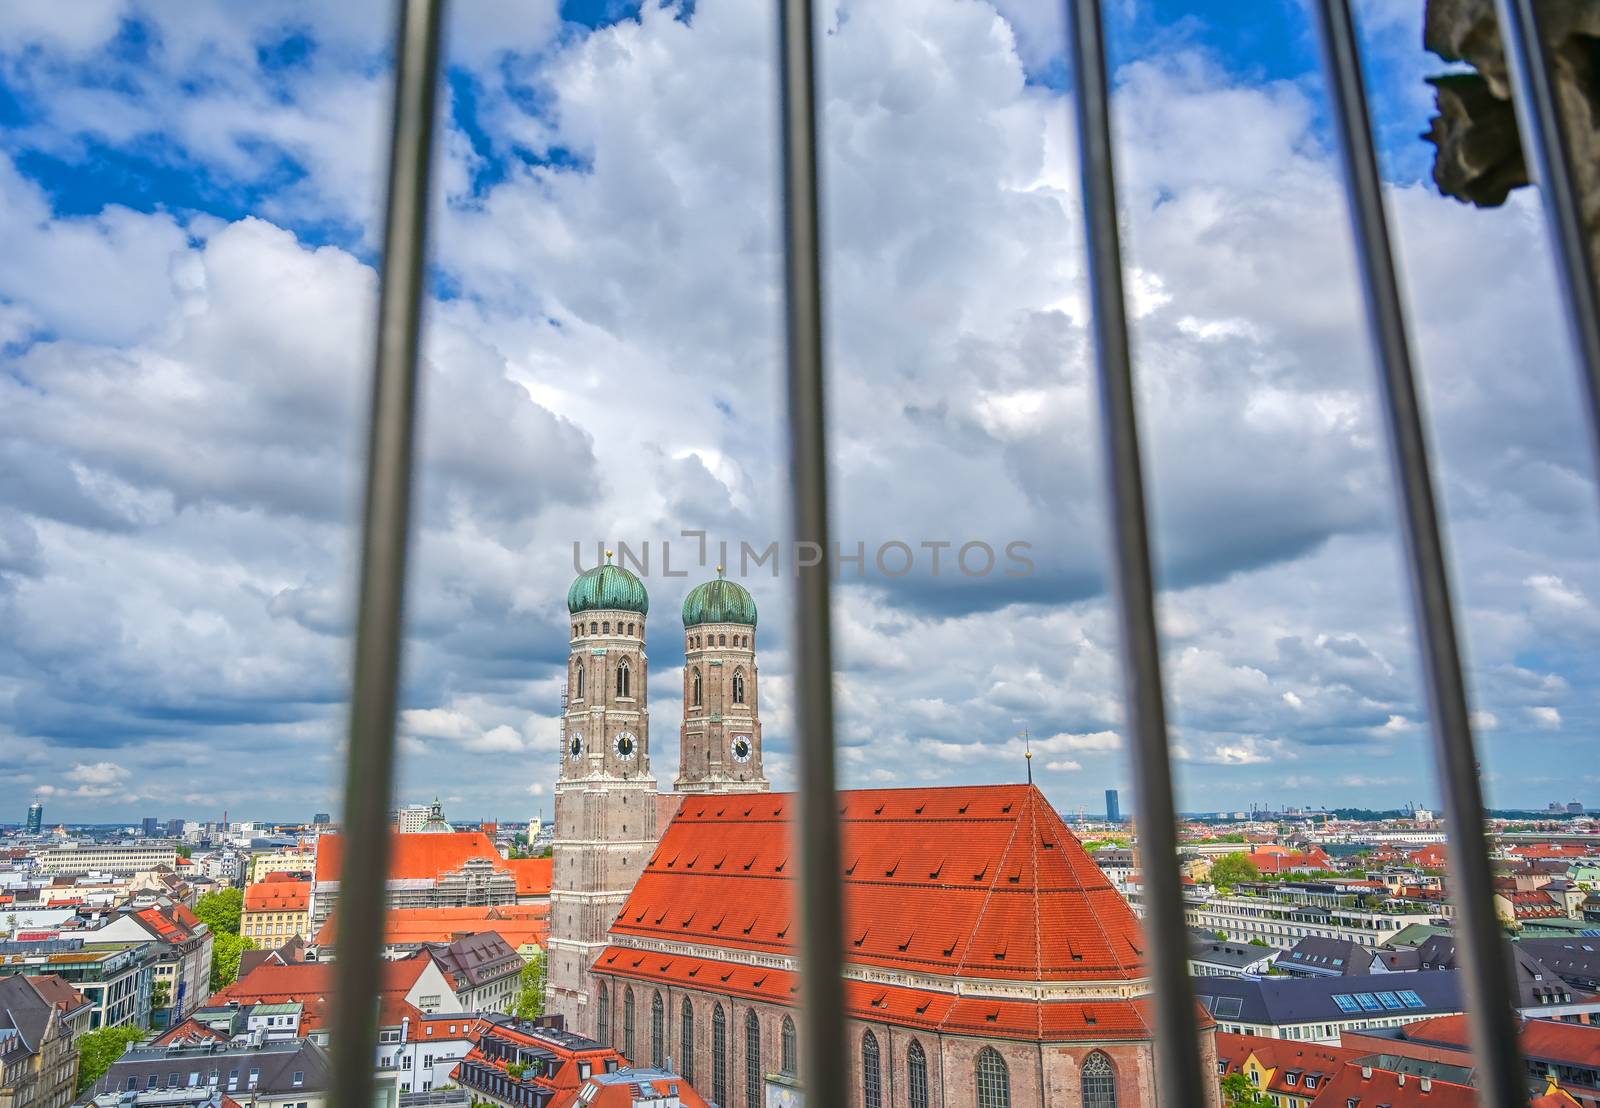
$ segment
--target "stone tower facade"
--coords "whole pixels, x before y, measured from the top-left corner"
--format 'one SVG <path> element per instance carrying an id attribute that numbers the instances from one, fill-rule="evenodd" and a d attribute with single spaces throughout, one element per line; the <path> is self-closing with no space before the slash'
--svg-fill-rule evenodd
<path id="1" fill-rule="evenodd" d="M 607 564 L 580 576 L 569 593 L 570 639 L 560 770 L 556 786 L 550 936 L 547 952 L 547 1013 L 564 1015 L 568 1029 L 592 1037 L 596 1032 L 589 970 L 657 841 L 657 783 L 651 774 L 649 758 L 648 675 L 645 636 L 648 601 L 642 582 L 622 568 Z"/>
<path id="2" fill-rule="evenodd" d="M 683 700 L 684 713 L 680 736 L 680 771 L 674 787 L 678 793 L 693 794 L 766 791 L 771 787 L 764 773 L 756 659 L 756 608 L 744 587 L 720 577 L 691 591 L 684 604 L 685 656 Z"/>

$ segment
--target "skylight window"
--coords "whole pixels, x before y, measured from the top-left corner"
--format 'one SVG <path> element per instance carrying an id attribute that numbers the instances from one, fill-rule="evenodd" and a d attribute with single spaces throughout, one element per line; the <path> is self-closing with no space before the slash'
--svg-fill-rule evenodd
<path id="1" fill-rule="evenodd" d="M 1411 1008 L 1421 1008 L 1426 1006 L 1419 994 L 1411 990 L 1402 990 L 1398 992 L 1398 996 L 1405 1006 Z"/>
<path id="2" fill-rule="evenodd" d="M 1341 1010 L 1345 1012 L 1352 1013 L 1357 1012 L 1359 1007 L 1356 1001 L 1352 996 L 1344 994 L 1335 994 L 1332 998 Z"/>
<path id="3" fill-rule="evenodd" d="M 1379 1011 L 1380 1005 L 1377 999 L 1373 994 L 1367 993 L 1355 994 L 1358 1002 L 1363 1010 L 1370 1011 Z"/>
<path id="4" fill-rule="evenodd" d="M 1379 992 L 1377 996 L 1384 1008 L 1391 1009 L 1398 1009 L 1404 1006 L 1397 995 L 1393 992 Z"/>

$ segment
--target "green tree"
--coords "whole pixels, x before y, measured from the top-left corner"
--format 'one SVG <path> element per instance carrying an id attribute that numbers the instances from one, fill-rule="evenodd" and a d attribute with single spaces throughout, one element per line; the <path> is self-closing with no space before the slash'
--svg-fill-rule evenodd
<path id="1" fill-rule="evenodd" d="M 203 895 L 196 904 L 195 913 L 214 933 L 229 933 L 238 935 L 243 905 L 243 891 L 237 888 L 227 888 Z"/>
<path id="2" fill-rule="evenodd" d="M 171 1002 L 171 982 L 161 981 L 154 983 L 152 990 L 152 1010 L 160 1010 L 169 1007 Z"/>
<path id="3" fill-rule="evenodd" d="M 178 855 L 186 859 L 191 858 L 193 853 L 193 847 L 185 844 L 178 844 L 175 848 Z"/>
<path id="4" fill-rule="evenodd" d="M 138 1042 L 145 1037 L 146 1032 L 141 1028 L 124 1025 L 89 1031 L 79 1038 L 80 1058 L 77 1091 L 81 1092 L 99 1080 L 124 1052 L 128 1044 Z"/>
<path id="5" fill-rule="evenodd" d="M 1221 1082 L 1224 1105 L 1228 1108 L 1273 1108 L 1273 1101 L 1268 1095 L 1258 1090 L 1243 1072 L 1235 1072 L 1224 1077 Z"/>
<path id="6" fill-rule="evenodd" d="M 213 955 L 211 971 L 211 990 L 215 992 L 227 986 L 237 979 L 243 951 L 258 949 L 257 944 L 252 940 L 234 933 L 219 931 L 213 935 Z"/>
<path id="7" fill-rule="evenodd" d="M 1259 880 L 1260 873 L 1258 868 L 1248 855 L 1241 852 L 1229 854 L 1219 858 L 1212 864 L 1211 879 L 1214 884 L 1220 887 L 1230 888 L 1242 882 Z"/>
<path id="8" fill-rule="evenodd" d="M 535 1020 L 541 1017 L 544 1009 L 546 960 L 543 952 L 538 952 L 522 969 L 519 982 L 519 990 L 510 1010 L 511 1014 L 522 1020 Z"/>

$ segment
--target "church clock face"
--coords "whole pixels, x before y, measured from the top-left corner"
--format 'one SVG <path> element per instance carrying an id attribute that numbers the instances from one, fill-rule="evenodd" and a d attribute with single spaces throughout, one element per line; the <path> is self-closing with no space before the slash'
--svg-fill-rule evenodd
<path id="1" fill-rule="evenodd" d="M 582 734 L 574 733 L 571 737 L 568 747 L 570 758 L 575 761 L 579 760 L 582 756 L 584 747 Z"/>
<path id="2" fill-rule="evenodd" d="M 615 737 L 614 748 L 618 757 L 624 760 L 629 760 L 633 758 L 637 750 L 637 741 L 634 735 L 628 732 L 621 732 Z"/>
<path id="3" fill-rule="evenodd" d="M 753 746 L 749 736 L 740 734 L 734 737 L 731 746 L 731 752 L 735 761 L 739 763 L 748 763 L 751 759 L 753 752 Z"/>

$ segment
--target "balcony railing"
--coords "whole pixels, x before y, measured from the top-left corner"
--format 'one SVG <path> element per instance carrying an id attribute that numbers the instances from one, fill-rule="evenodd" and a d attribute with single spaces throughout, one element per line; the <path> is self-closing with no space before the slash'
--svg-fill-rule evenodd
<path id="1" fill-rule="evenodd" d="M 375 360 L 344 819 L 347 835 L 333 1104 L 372 1103 L 377 1028 L 372 1003 L 378 984 L 410 500 L 419 331 L 443 0 L 400 0 L 377 351 Z M 1409 562 L 1411 591 L 1430 706 L 1435 753 L 1453 839 L 1450 860 L 1480 1096 L 1486 1104 L 1509 1106 L 1526 1100 L 1501 933 L 1494 913 L 1482 799 L 1427 439 L 1416 390 L 1349 0 L 1313 0 L 1310 6 L 1322 44 Z M 1157 1080 L 1164 1099 L 1175 1103 L 1213 1077 L 1201 1072 L 1187 946 L 1148 525 L 1123 279 L 1101 0 L 1066 0 L 1083 199 L 1129 738 L 1135 762 L 1144 866 L 1142 889 L 1155 995 Z M 833 730 L 831 636 L 827 566 L 803 568 L 796 578 L 794 646 L 799 810 L 803 1058 L 810 1104 L 846 1105 L 839 866 Z M 792 538 L 829 549 L 823 291 L 817 146 L 815 16 L 811 0 L 782 0 L 780 49 L 787 312 Z M 1527 160 L 1539 183 L 1559 260 L 1568 319 L 1586 382 L 1591 428 L 1600 457 L 1600 321 L 1575 184 L 1538 26 L 1539 0 L 1498 0 Z"/>

